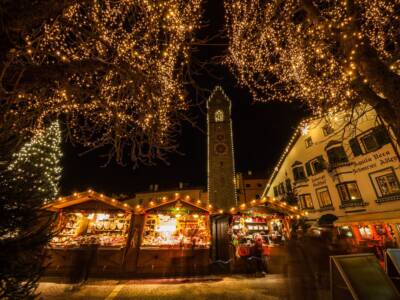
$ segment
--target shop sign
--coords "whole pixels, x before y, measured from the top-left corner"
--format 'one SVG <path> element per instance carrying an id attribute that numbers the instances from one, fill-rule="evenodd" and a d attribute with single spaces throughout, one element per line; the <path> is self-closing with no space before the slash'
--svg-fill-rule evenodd
<path id="1" fill-rule="evenodd" d="M 384 166 L 390 163 L 397 162 L 398 160 L 397 156 L 387 149 L 386 151 L 382 151 L 368 156 L 358 161 L 354 162 L 353 174 L 371 170 L 379 166 Z"/>

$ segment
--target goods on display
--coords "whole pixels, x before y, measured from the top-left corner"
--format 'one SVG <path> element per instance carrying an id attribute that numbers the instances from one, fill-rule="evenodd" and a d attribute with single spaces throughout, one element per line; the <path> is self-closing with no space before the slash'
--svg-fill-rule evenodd
<path id="1" fill-rule="evenodd" d="M 210 244 L 210 235 L 208 223 L 210 217 L 206 214 L 176 212 L 178 213 L 153 213 L 146 215 L 142 245 L 144 247 L 177 248 L 208 248 Z"/>
<path id="2" fill-rule="evenodd" d="M 282 232 L 283 228 L 282 221 L 270 215 L 265 215 L 258 215 L 260 216 L 238 215 L 234 216 L 232 222 L 232 244 L 237 247 L 237 255 L 242 256 L 251 256 L 251 249 L 255 246 L 257 239 L 262 239 L 264 255 L 268 255 L 269 251 L 267 246 L 276 243 L 280 243 L 282 240 Z"/>
<path id="3" fill-rule="evenodd" d="M 129 214 L 119 213 L 75 212 L 71 212 L 69 213 L 62 213 L 60 217 L 61 218 L 60 233 L 51 240 L 50 246 L 54 248 L 59 247 L 70 248 L 93 244 L 105 247 L 125 247 L 130 219 Z"/>

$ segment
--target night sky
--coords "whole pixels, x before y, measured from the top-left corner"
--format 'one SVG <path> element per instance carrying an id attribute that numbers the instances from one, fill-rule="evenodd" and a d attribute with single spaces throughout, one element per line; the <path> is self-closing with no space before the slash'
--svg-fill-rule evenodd
<path id="1" fill-rule="evenodd" d="M 61 185 L 61 191 L 63 195 L 81 191 L 89 188 L 111 195 L 125 194 L 132 195 L 136 192 L 148 190 L 150 184 L 158 184 L 161 190 L 166 189 L 177 188 L 180 181 L 190 186 L 199 186 L 206 187 L 207 171 L 207 142 L 206 135 L 192 125 L 184 123 L 179 141 L 181 154 L 170 154 L 169 159 L 169 165 L 159 161 L 156 166 L 141 166 L 137 169 L 133 169 L 130 165 L 120 166 L 112 162 L 104 168 L 105 157 L 101 157 L 102 151 L 81 155 L 83 149 L 65 143 L 63 149 L 64 153 L 63 164 L 64 170 Z M 232 114 L 236 172 L 251 170 L 266 174 L 275 164 L 298 122 L 306 115 L 305 110 L 298 105 L 272 102 L 268 103 L 254 103 L 248 91 L 238 86 L 235 79 L 226 67 L 222 65 L 215 65 L 208 68 L 215 76 L 210 76 L 205 73 L 196 77 L 197 84 L 203 88 L 211 89 L 216 85 L 221 85 L 232 102 Z M 212 36 L 222 32 L 224 19 L 223 14 L 223 1 L 211 0 L 205 4 L 204 20 L 205 26 L 199 33 L 200 37 Z M 222 56 L 227 47 L 211 45 L 201 45 L 195 59 L 202 61 L 209 61 L 214 58 Z M 194 109 L 190 113 L 195 119 L 198 126 L 206 133 L 206 120 L 205 109 L 204 105 Z M 218 38 L 208 42 L 212 44 L 227 44 L 226 38 L 221 33 Z M 194 97 L 192 89 L 188 87 L 191 92 L 189 96 Z"/>

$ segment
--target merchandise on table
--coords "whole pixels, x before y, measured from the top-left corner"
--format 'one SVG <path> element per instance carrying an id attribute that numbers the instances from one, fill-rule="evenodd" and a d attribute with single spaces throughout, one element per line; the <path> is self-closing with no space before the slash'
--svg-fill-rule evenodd
<path id="1" fill-rule="evenodd" d="M 208 226 L 208 222 L 209 218 L 208 214 L 190 213 L 184 213 L 182 210 L 175 213 L 160 213 L 148 214 L 146 217 L 143 235 L 142 247 L 174 248 L 208 248 L 210 244 L 210 234 Z"/>
<path id="2" fill-rule="evenodd" d="M 88 245 L 95 244 L 104 247 L 125 247 L 130 219 L 130 215 L 122 213 L 109 213 L 87 212 L 69 212 L 61 214 L 61 231 L 51 240 L 50 245 L 52 247 L 61 247 L 66 248 L 79 247 L 83 245 Z"/>

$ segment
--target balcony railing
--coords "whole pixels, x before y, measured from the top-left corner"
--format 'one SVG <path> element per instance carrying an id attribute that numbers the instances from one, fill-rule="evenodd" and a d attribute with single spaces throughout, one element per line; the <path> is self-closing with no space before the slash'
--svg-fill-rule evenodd
<path id="1" fill-rule="evenodd" d="M 331 210 L 335 210 L 334 209 L 333 205 L 328 205 L 330 206 L 325 206 L 318 209 L 319 213 L 320 212 Z"/>
<path id="2" fill-rule="evenodd" d="M 376 200 L 376 203 L 381 203 L 395 201 L 400 200 L 400 194 L 393 194 L 395 195 L 390 195 L 381 197 Z"/>
<path id="3" fill-rule="evenodd" d="M 369 203 L 361 200 L 356 200 L 358 201 L 354 201 L 342 202 L 342 204 L 338 207 L 342 209 L 353 207 L 361 207 L 369 205 Z"/>
<path id="4" fill-rule="evenodd" d="M 294 181 L 294 185 L 298 185 L 301 184 L 306 183 L 310 180 L 309 179 L 305 177 L 305 178 L 298 179 Z"/>

